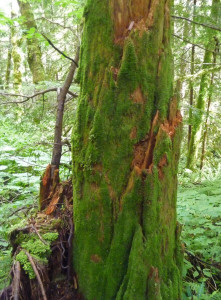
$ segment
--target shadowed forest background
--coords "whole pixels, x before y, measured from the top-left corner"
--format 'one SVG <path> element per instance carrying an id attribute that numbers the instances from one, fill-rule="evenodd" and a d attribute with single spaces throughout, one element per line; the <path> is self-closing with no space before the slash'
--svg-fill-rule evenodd
<path id="1" fill-rule="evenodd" d="M 10 272 L 15 272 L 15 260 L 19 261 L 31 279 L 36 275 L 27 259 L 16 253 L 11 258 L 13 233 L 32 224 L 35 232 L 41 220 L 34 222 L 39 206 L 39 189 L 42 175 L 49 163 L 54 160 L 59 167 L 60 181 L 69 182 L 72 175 L 71 137 L 76 118 L 78 98 L 80 93 L 79 74 L 75 69 L 78 65 L 78 48 L 80 47 L 85 15 L 87 11 L 83 14 L 86 0 L 26 0 L 0 2 L 0 217 L 0 290 L 4 290 L 10 283 Z M 174 87 L 179 99 L 179 106 L 183 119 L 181 151 L 178 174 L 178 193 L 177 212 L 184 254 L 182 299 L 221 299 L 221 139 L 221 107 L 220 103 L 221 57 L 220 43 L 221 39 L 221 4 L 219 0 L 208 1 L 200 0 L 175 0 L 171 16 L 173 28 L 171 35 L 174 66 Z M 70 193 L 68 184 L 59 187 L 57 200 L 48 210 L 49 219 L 54 210 L 54 205 L 60 205 L 60 211 L 65 213 L 62 222 L 67 223 L 67 233 L 63 233 L 67 241 L 72 234 L 73 229 L 69 223 L 72 207 L 68 197 L 63 204 L 58 204 L 60 195 L 65 191 Z M 51 250 L 49 246 L 57 237 L 56 233 L 44 233 L 43 238 L 47 245 L 42 254 L 25 240 L 25 248 L 36 258 L 42 258 L 42 264 L 47 263 Z M 65 87 L 63 122 L 60 137 L 56 129 L 59 113 L 59 104 Z M 61 145 L 63 149 L 56 149 L 56 135 Z M 61 160 L 54 155 L 61 150 Z M 68 254 L 63 263 L 70 264 Z M 63 276 L 71 276 L 64 271 Z M 45 208 L 44 204 L 40 203 L 41 208 Z M 78 289 L 75 282 L 73 288 Z"/>

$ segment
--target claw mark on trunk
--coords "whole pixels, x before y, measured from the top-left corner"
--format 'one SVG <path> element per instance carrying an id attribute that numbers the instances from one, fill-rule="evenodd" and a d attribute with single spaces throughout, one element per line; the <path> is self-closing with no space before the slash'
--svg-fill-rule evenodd
<path id="1" fill-rule="evenodd" d="M 154 132 L 155 127 L 156 128 L 158 121 L 159 116 L 159 112 L 158 110 L 153 120 L 151 128 L 149 133 L 144 140 L 135 145 L 134 154 L 134 159 L 132 163 L 132 165 L 134 168 L 137 174 L 141 175 L 142 171 L 142 170 L 146 170 L 149 172 L 153 171 L 152 170 L 153 162 L 153 153 L 156 141 L 156 136 Z"/>

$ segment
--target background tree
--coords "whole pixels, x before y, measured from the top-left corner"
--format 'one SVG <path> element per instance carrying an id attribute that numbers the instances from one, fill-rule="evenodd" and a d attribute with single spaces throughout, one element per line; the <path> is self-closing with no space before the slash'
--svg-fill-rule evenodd
<path id="1" fill-rule="evenodd" d="M 216 52 L 217 44 L 216 38 L 212 37 L 213 31 L 210 31 L 210 40 L 207 46 L 207 50 L 205 52 L 203 70 L 205 70 L 202 75 L 200 85 L 199 93 L 196 104 L 197 113 L 193 117 L 193 123 L 190 141 L 188 152 L 187 163 L 187 167 L 191 169 L 195 167 L 196 160 L 198 155 L 198 151 L 201 137 L 202 135 L 203 115 L 205 111 L 205 107 L 208 100 L 213 95 L 209 95 L 211 89 L 210 84 L 211 86 L 211 76 L 210 72 L 206 72 L 207 68 L 208 69 L 212 67 L 214 62 L 213 59 L 213 53 Z M 219 14 L 219 10 L 220 0 L 213 0 L 211 8 L 211 18 L 216 25 Z"/>
<path id="2" fill-rule="evenodd" d="M 36 36 L 33 34 L 34 35 L 26 39 L 27 45 L 28 58 L 28 62 L 32 75 L 33 79 L 33 83 L 37 83 L 45 80 L 45 73 L 42 61 L 42 56 L 40 47 L 39 42 Z M 33 32 L 37 31 L 37 27 L 32 10 L 31 5 L 27 2 L 17 0 L 20 8 L 21 15 L 23 18 L 23 25 L 25 29 L 26 32 L 33 31 Z"/>

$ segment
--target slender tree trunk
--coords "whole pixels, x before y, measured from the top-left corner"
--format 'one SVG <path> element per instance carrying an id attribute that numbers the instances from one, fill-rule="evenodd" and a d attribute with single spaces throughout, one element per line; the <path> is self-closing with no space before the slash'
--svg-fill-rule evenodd
<path id="1" fill-rule="evenodd" d="M 20 69 L 21 67 L 21 56 L 19 52 L 18 41 L 18 37 L 16 29 L 16 28 L 13 23 L 11 29 L 12 52 L 12 54 L 13 66 L 13 86 L 15 91 L 19 91 L 22 83 L 22 74 Z M 12 19 L 16 17 L 16 15 L 13 11 L 12 14 Z"/>
<path id="2" fill-rule="evenodd" d="M 69 72 L 63 86 L 62 87 L 59 91 L 57 99 L 57 109 L 56 120 L 54 136 L 54 142 L 52 158 L 51 162 L 52 170 L 52 177 L 55 169 L 59 169 L 61 157 L 62 149 L 62 132 L 63 118 L 64 106 L 67 94 L 73 80 L 73 79 L 77 66 L 74 62 L 72 62 L 70 67 Z M 74 58 L 75 62 L 78 62 L 79 58 L 79 49 L 78 47 L 77 52 L 75 59 Z"/>
<path id="3" fill-rule="evenodd" d="M 189 103 L 190 107 L 189 112 L 189 121 L 190 123 L 188 127 L 188 149 L 189 147 L 191 138 L 192 128 L 191 119 L 192 121 L 192 111 L 194 95 L 194 90 L 193 83 L 194 82 L 190 81 L 190 99 Z M 195 55 L 195 45 L 192 45 L 191 54 L 191 75 L 195 74 L 194 73 L 194 69 Z M 196 6 L 197 0 L 193 0 L 193 19 L 194 21 L 196 10 Z M 192 27 L 192 36 L 194 42 L 196 32 L 195 31 L 195 25 L 193 22 Z"/>
<path id="4" fill-rule="evenodd" d="M 33 35 L 33 37 L 27 39 L 27 43 L 28 61 L 29 67 L 32 74 L 33 79 L 33 83 L 37 83 L 45 80 L 45 73 L 42 61 L 42 55 L 40 46 L 37 38 Z M 23 25 L 24 26 L 26 31 L 28 31 L 32 28 L 38 29 L 37 28 L 37 27 L 31 6 L 28 2 L 24 2 L 19 0 L 17 0 L 19 5 L 20 11 L 22 16 L 25 19 Z"/>
<path id="5" fill-rule="evenodd" d="M 62 87 L 58 90 L 57 103 L 57 107 L 56 120 L 54 134 L 54 144 L 53 148 L 51 164 L 48 165 L 44 174 L 43 174 L 40 186 L 40 198 L 39 202 L 41 210 L 45 209 L 54 198 L 53 195 L 56 195 L 57 188 L 59 188 L 58 183 L 59 185 L 59 169 L 62 151 L 62 138 L 63 118 L 64 108 L 66 97 L 72 82 L 76 69 L 79 58 L 79 47 L 76 54 L 74 61 L 77 63 L 72 62 L 67 76 L 65 81 Z"/>
<path id="6" fill-rule="evenodd" d="M 192 132 L 188 151 L 187 164 L 187 168 L 192 169 L 196 168 L 196 163 L 198 155 L 199 147 L 201 138 L 202 130 L 203 114 L 204 116 L 206 102 L 209 98 L 209 89 L 211 78 L 211 73 L 205 72 L 201 78 L 199 94 L 196 105 L 196 112 L 192 120 L 193 125 L 192 128 Z M 215 46 L 216 41 L 213 37 L 207 46 L 207 50 L 205 52 L 203 70 L 210 68 L 213 61 L 213 53 Z M 220 0 L 213 0 L 211 10 L 211 18 L 215 21 L 217 21 L 219 16 L 218 11 L 218 5 L 220 5 Z"/>
<path id="7" fill-rule="evenodd" d="M 211 75 L 211 80 L 209 88 L 209 96 L 207 106 L 206 118 L 204 128 L 202 144 L 202 149 L 201 158 L 200 169 L 202 170 L 204 162 L 205 156 L 206 141 L 208 132 L 209 120 L 210 108 L 212 100 L 213 92 L 214 77 L 215 73 L 213 71 Z M 219 42 L 220 41 L 216 40 L 216 47 L 215 51 L 213 55 L 213 63 L 215 67 L 217 54 L 219 51 Z"/>
<path id="8" fill-rule="evenodd" d="M 112 0 L 94 1 L 88 0 L 85 10 L 85 25 L 81 49 L 80 70 L 81 95 L 78 107 L 77 117 L 72 136 L 73 158 L 74 218 L 75 229 L 73 254 L 75 270 L 80 292 L 85 300 L 134 300 L 181 299 L 181 279 L 180 270 L 182 258 L 180 250 L 179 235 L 176 218 L 177 168 L 180 142 L 181 116 L 177 108 L 177 101 L 173 94 L 173 68 L 170 44 L 170 1 L 146 0 Z"/>
<path id="9" fill-rule="evenodd" d="M 6 90 L 9 86 L 11 72 L 12 64 L 12 46 L 11 29 L 11 25 L 10 28 L 10 32 L 9 45 L 7 59 L 7 63 L 5 77 L 5 82 L 4 87 Z"/>

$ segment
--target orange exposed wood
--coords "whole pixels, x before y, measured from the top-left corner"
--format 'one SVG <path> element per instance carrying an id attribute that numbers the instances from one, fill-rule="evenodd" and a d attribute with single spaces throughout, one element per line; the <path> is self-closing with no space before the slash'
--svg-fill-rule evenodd
<path id="1" fill-rule="evenodd" d="M 162 180 L 164 178 L 163 167 L 167 165 L 167 158 L 166 153 L 161 159 L 159 163 L 158 164 L 158 174 L 160 179 Z"/>
<path id="2" fill-rule="evenodd" d="M 96 262 L 94 263 L 98 263 L 102 261 L 102 259 L 99 255 L 95 254 L 93 255 L 91 255 L 91 261 Z"/>
<path id="3" fill-rule="evenodd" d="M 53 196 L 45 213 L 48 215 L 52 214 L 55 210 L 59 201 L 61 198 L 63 191 L 63 187 L 61 184 L 57 189 Z"/>
<path id="4" fill-rule="evenodd" d="M 130 134 L 130 139 L 135 139 L 137 136 L 137 127 L 133 127 Z"/>
<path id="5" fill-rule="evenodd" d="M 145 99 L 142 92 L 140 87 L 138 87 L 133 93 L 131 96 L 131 100 L 132 99 L 134 103 L 138 103 L 143 104 L 145 101 Z"/>
<path id="6" fill-rule="evenodd" d="M 157 125 L 159 116 L 159 112 L 158 110 L 153 120 L 151 128 L 149 133 L 145 139 L 146 140 L 140 141 L 136 146 L 135 144 L 134 155 L 134 159 L 132 163 L 132 165 L 135 169 L 136 173 L 140 175 L 142 172 L 142 170 L 147 170 L 150 172 L 152 171 L 153 153 L 156 141 L 156 137 L 154 133 L 154 130 Z"/>
<path id="7" fill-rule="evenodd" d="M 119 42 L 126 37 L 129 32 L 134 29 L 142 30 L 142 31 L 147 29 L 149 23 L 152 24 L 152 16 L 157 4 L 158 4 L 159 0 L 120 0 L 111 0 L 112 12 L 114 24 L 115 34 L 115 38 L 116 42 Z M 149 14 L 151 16 L 149 19 Z"/>

